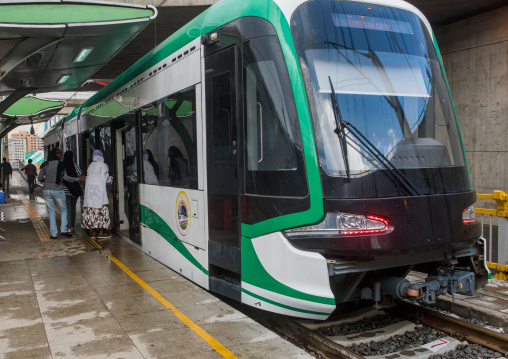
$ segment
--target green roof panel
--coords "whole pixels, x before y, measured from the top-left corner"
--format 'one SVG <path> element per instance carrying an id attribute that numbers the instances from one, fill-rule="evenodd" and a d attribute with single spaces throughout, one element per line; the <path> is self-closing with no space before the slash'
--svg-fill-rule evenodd
<path id="1" fill-rule="evenodd" d="M 21 3 L 19 4 L 0 4 L 0 23 L 11 24 L 57 24 L 74 23 L 105 22 L 118 21 L 149 17 L 153 16 L 153 10 L 145 8 L 135 8 L 115 5 L 70 3 L 66 4 L 56 3 Z"/>
<path id="2" fill-rule="evenodd" d="M 23 97 L 11 106 L 5 111 L 4 115 L 12 117 L 23 117 L 34 116 L 42 113 L 46 111 L 54 109 L 63 107 L 66 103 L 63 101 L 59 101 L 49 100 L 33 97 Z"/>

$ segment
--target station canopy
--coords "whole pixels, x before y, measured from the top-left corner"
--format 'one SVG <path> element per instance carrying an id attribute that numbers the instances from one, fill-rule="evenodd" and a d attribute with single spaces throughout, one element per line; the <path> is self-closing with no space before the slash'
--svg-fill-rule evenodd
<path id="1" fill-rule="evenodd" d="M 99 1 L 61 0 L 18 1 L 0 1 L 0 96 L 7 96 L 0 104 L 0 137 L 19 125 L 46 121 L 64 106 L 65 102 L 39 99 L 29 95 L 40 93 L 78 89 L 95 74 L 150 23 L 157 16 L 157 10 L 152 6 L 129 5 Z"/>

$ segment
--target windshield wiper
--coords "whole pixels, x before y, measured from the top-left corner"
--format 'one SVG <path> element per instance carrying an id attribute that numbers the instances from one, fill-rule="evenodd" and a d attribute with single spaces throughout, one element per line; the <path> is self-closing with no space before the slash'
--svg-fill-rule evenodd
<path id="1" fill-rule="evenodd" d="M 350 122 L 343 120 L 338 105 L 333 84 L 330 75 L 329 79 L 331 90 L 333 111 L 335 116 L 336 126 L 335 132 L 339 138 L 340 143 L 348 181 L 351 182 L 349 164 L 347 152 L 347 142 L 344 128 L 347 128 L 352 135 L 359 141 L 362 146 L 376 158 L 378 162 L 384 166 L 389 172 L 393 181 L 398 185 L 400 189 L 408 195 L 415 196 L 420 196 L 419 192 L 415 189 L 400 170 L 390 162 L 382 152 L 355 126 Z"/>
<path id="2" fill-rule="evenodd" d="M 345 126 L 353 136 L 359 141 L 362 146 L 376 158 L 378 162 L 382 164 L 387 169 L 390 174 L 390 177 L 399 188 L 408 195 L 415 196 L 419 196 L 419 193 L 412 185 L 400 170 L 390 162 L 382 152 L 359 130 L 351 123 L 343 120 L 336 99 L 334 87 L 330 75 L 329 78 L 332 94 L 332 104 L 334 108 L 334 113 L 337 127 L 334 131 L 338 136 L 341 144 L 348 182 L 350 182 L 350 175 L 349 164 L 347 154 L 347 143 L 344 128 Z M 384 69 L 380 61 L 374 61 L 372 59 L 372 54 L 365 54 L 361 52 L 333 42 L 325 41 L 325 43 L 332 45 L 341 53 L 338 47 L 343 47 L 347 49 L 355 51 L 360 54 L 369 58 L 374 62 L 376 66 L 380 66 Z M 394 106 L 389 99 L 384 96 L 390 105 Z M 354 66 L 347 57 L 345 57 L 347 61 L 351 63 Z M 377 57 L 375 53 L 373 57 Z"/>
<path id="3" fill-rule="evenodd" d="M 346 172 L 348 183 L 352 182 L 351 181 L 349 164 L 347 150 L 347 146 L 346 137 L 344 132 L 342 116 L 341 115 L 336 98 L 334 87 L 330 77 L 329 75 L 329 80 L 331 88 L 331 97 L 334 115 L 336 124 L 336 129 L 333 131 L 337 134 L 341 146 L 342 154 Z"/>
<path id="4" fill-rule="evenodd" d="M 360 142 L 360 144 L 376 158 L 378 162 L 382 164 L 389 172 L 393 181 L 398 185 L 400 189 L 408 195 L 415 196 L 419 196 L 419 193 L 400 170 L 390 162 L 382 152 L 355 126 L 350 122 L 342 121 L 342 126 L 347 128 L 352 135 Z"/>

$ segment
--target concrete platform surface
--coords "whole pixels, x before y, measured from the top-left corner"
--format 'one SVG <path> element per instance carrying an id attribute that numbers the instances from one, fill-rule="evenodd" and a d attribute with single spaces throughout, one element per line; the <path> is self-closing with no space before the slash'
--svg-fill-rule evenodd
<path id="1" fill-rule="evenodd" d="M 40 187 L 34 195 L 28 195 L 26 185 L 22 177 L 15 173 L 6 204 L 0 204 L 0 213 L 4 213 L 6 221 L 0 223 L 5 241 L 0 240 L 0 358 L 172 358 L 309 358 L 308 354 L 252 320 L 212 295 L 117 237 L 99 242 L 104 250 L 92 250 L 89 239 L 82 236 L 47 241 L 47 214 Z M 467 318 L 476 318 L 508 331 L 508 281 L 494 280 L 472 297 L 455 295 L 455 303 L 450 296 L 441 296 L 435 306 Z M 197 334 L 167 306 L 163 305 L 165 301 L 176 307 L 181 314 L 221 345 L 226 351 L 219 350 Z M 160 295 L 158 300 L 111 260 L 111 256 L 118 260 Z"/>
<path id="2" fill-rule="evenodd" d="M 6 230 L 5 241 L 0 241 L 0 358 L 18 359 L 37 358 L 185 358 L 308 358 L 310 355 L 244 315 L 212 295 L 117 237 L 101 242 L 105 250 L 91 250 L 84 239 L 76 237 L 45 242 L 40 239 L 41 228 L 36 230 L 22 201 L 23 195 L 16 192 L 22 190 L 48 227 L 46 210 L 38 188 L 34 196 L 28 197 L 24 181 L 16 173 L 7 203 L 0 206 L 0 212 L 4 212 L 7 222 L 0 222 L 0 227 Z M 110 259 L 110 255 L 119 260 L 145 283 L 159 293 L 162 299 L 168 301 L 189 320 L 223 347 L 225 351 L 218 350 L 197 334 L 159 300 L 147 291 Z"/>

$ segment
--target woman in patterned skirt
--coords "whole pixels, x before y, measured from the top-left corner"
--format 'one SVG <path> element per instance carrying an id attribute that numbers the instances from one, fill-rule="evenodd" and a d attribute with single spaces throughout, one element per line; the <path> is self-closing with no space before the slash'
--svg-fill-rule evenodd
<path id="1" fill-rule="evenodd" d="M 103 230 L 109 229 L 111 225 L 108 207 L 109 202 L 106 185 L 107 183 L 111 183 L 112 179 L 109 175 L 109 170 L 108 165 L 104 163 L 104 158 L 101 151 L 95 150 L 93 153 L 93 161 L 89 166 L 87 171 L 82 218 L 82 228 L 92 229 L 92 238 L 110 238 Z"/>

